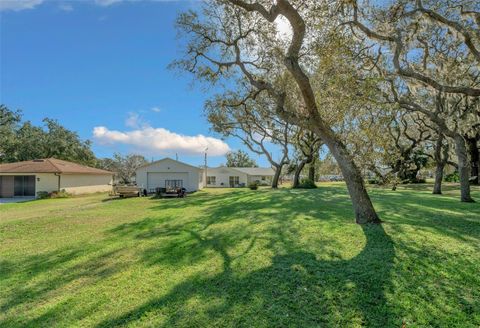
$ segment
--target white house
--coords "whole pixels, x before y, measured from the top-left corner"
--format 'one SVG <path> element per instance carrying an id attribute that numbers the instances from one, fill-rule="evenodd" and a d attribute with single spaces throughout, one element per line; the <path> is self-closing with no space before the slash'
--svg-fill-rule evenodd
<path id="1" fill-rule="evenodd" d="M 271 168 L 236 168 L 223 166 L 214 168 L 201 168 L 168 158 L 163 159 L 140 167 L 136 170 L 136 180 L 137 186 L 147 190 L 147 192 L 154 192 L 156 188 L 177 187 L 183 187 L 189 192 L 196 191 L 205 187 L 235 187 L 248 186 L 249 183 L 256 182 L 262 185 L 270 185 L 272 181 L 275 171 Z"/>
<path id="2" fill-rule="evenodd" d="M 0 164 L 0 197 L 7 198 L 25 196 L 36 196 L 38 192 L 48 192 L 64 190 L 73 194 L 78 194 L 111 191 L 114 172 L 107 171 L 53 158 L 46 158 L 12 163 Z"/>
<path id="3" fill-rule="evenodd" d="M 268 168 L 262 167 L 237 167 L 239 168 L 235 168 L 235 169 L 244 173 L 247 174 L 247 183 L 256 182 L 260 185 L 271 185 L 275 171 L 273 168 L 269 167 Z"/>
<path id="4" fill-rule="evenodd" d="M 256 182 L 261 185 L 271 185 L 272 180 L 275 172 L 272 168 L 256 168 L 230 167 L 220 166 L 222 167 L 211 168 L 207 168 L 206 173 L 206 187 L 235 187 L 246 186 L 252 182 Z"/>
<path id="5" fill-rule="evenodd" d="M 136 171 L 136 180 L 137 186 L 147 190 L 149 192 L 154 192 L 156 188 L 177 187 L 185 188 L 189 193 L 201 189 L 203 186 L 203 178 L 202 169 L 185 163 L 168 158 L 164 158 L 164 159 L 150 163 L 140 167 Z"/>

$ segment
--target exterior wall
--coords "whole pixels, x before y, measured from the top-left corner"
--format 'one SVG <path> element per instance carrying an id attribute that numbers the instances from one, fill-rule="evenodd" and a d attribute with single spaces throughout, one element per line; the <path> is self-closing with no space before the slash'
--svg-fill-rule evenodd
<path id="1" fill-rule="evenodd" d="M 202 170 L 198 168 L 167 158 L 166 159 L 155 162 L 143 167 L 137 169 L 136 174 L 136 178 L 137 186 L 146 189 L 148 185 L 147 172 L 155 173 L 153 172 L 169 174 L 170 173 L 188 173 L 188 181 L 184 181 L 184 186 L 187 190 L 189 192 L 195 191 L 203 187 L 203 183 L 200 183 L 200 175 Z M 174 179 L 174 175 L 172 175 L 172 179 Z"/>
<path id="2" fill-rule="evenodd" d="M 216 184 L 214 185 L 208 184 L 207 187 L 230 187 L 229 178 L 231 176 L 239 176 L 239 183 L 247 185 L 248 183 L 247 178 L 247 174 L 241 172 L 231 168 L 225 167 L 219 167 L 217 168 L 207 168 L 207 176 L 215 176 L 216 180 Z"/>
<path id="3" fill-rule="evenodd" d="M 37 173 L 36 176 L 36 194 L 41 191 L 51 192 L 54 191 L 58 191 L 58 179 L 60 178 L 53 173 Z"/>
<path id="4" fill-rule="evenodd" d="M 60 189 L 65 189 L 68 193 L 77 194 L 111 191 L 112 187 L 112 175 L 70 174 L 66 175 L 64 174 L 60 176 Z M 53 173 L 1 173 L 1 175 L 11 176 L 26 175 L 35 175 L 35 194 L 37 195 L 41 191 L 49 192 L 58 191 L 58 181 L 59 177 Z"/>
<path id="5" fill-rule="evenodd" d="M 112 175 L 94 174 L 62 174 L 60 182 L 60 189 L 65 189 L 66 192 L 74 194 L 82 194 L 100 192 L 104 192 L 111 191 L 113 182 Z"/>

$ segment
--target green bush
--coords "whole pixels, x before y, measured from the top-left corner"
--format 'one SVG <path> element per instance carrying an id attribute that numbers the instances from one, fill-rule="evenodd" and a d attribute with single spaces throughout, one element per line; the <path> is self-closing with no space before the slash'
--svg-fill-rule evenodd
<path id="1" fill-rule="evenodd" d="M 37 199 L 44 199 L 49 198 L 49 193 L 46 191 L 40 191 L 38 192 L 37 193 Z"/>
<path id="2" fill-rule="evenodd" d="M 312 189 L 317 188 L 317 186 L 314 181 L 311 180 L 307 178 L 303 178 L 300 183 L 299 188 L 308 189 Z"/>
<path id="3" fill-rule="evenodd" d="M 37 199 L 46 199 L 63 198 L 67 198 L 71 197 L 71 194 L 67 193 L 64 188 L 63 190 L 50 192 L 45 191 L 41 191 L 37 192 Z"/>
<path id="4" fill-rule="evenodd" d="M 460 181 L 459 174 L 457 171 L 454 172 L 445 176 L 444 180 L 447 182 L 458 182 Z"/>
<path id="5" fill-rule="evenodd" d="M 368 184 L 379 184 L 379 181 L 376 179 L 369 179 L 367 180 Z"/>
<path id="6" fill-rule="evenodd" d="M 257 190 L 258 188 L 258 183 L 256 182 L 252 182 L 247 186 L 252 190 Z"/>

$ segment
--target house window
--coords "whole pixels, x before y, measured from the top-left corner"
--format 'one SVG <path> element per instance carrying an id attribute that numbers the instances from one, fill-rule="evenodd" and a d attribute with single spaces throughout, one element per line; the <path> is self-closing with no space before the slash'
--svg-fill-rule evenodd
<path id="1" fill-rule="evenodd" d="M 214 176 L 207 176 L 207 185 L 216 185 L 216 177 Z"/>
<path id="2" fill-rule="evenodd" d="M 230 175 L 229 180 L 230 187 L 235 187 L 239 185 L 239 176 L 231 176 Z"/>
<path id="3" fill-rule="evenodd" d="M 266 179 L 266 176 L 262 176 L 261 179 L 263 181 L 267 180 Z"/>

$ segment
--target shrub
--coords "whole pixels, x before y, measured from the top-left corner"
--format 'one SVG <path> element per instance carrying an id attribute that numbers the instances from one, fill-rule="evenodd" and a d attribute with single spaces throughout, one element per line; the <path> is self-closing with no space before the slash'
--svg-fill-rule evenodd
<path id="1" fill-rule="evenodd" d="M 37 199 L 44 199 L 63 198 L 67 198 L 71 197 L 71 194 L 67 193 L 64 188 L 63 190 L 50 192 L 45 191 L 41 191 L 37 192 Z"/>
<path id="2" fill-rule="evenodd" d="M 68 198 L 72 196 L 64 190 L 66 189 L 63 189 L 59 191 L 54 191 L 49 194 L 49 198 Z"/>
<path id="3" fill-rule="evenodd" d="M 379 181 L 376 179 L 369 179 L 367 180 L 368 184 L 379 184 Z"/>
<path id="4" fill-rule="evenodd" d="M 311 180 L 307 178 L 303 178 L 300 183 L 299 188 L 308 189 L 312 189 L 317 188 L 317 186 L 314 181 Z"/>
<path id="5" fill-rule="evenodd" d="M 40 191 L 38 192 L 37 193 L 37 199 L 44 199 L 49 198 L 49 193 L 46 191 Z"/>
<path id="6" fill-rule="evenodd" d="M 252 190 L 257 190 L 258 188 L 258 183 L 256 182 L 252 182 L 247 186 Z"/>
<path id="7" fill-rule="evenodd" d="M 444 180 L 447 182 L 458 182 L 460 181 L 459 177 L 459 173 L 456 171 L 452 173 L 445 176 Z"/>

